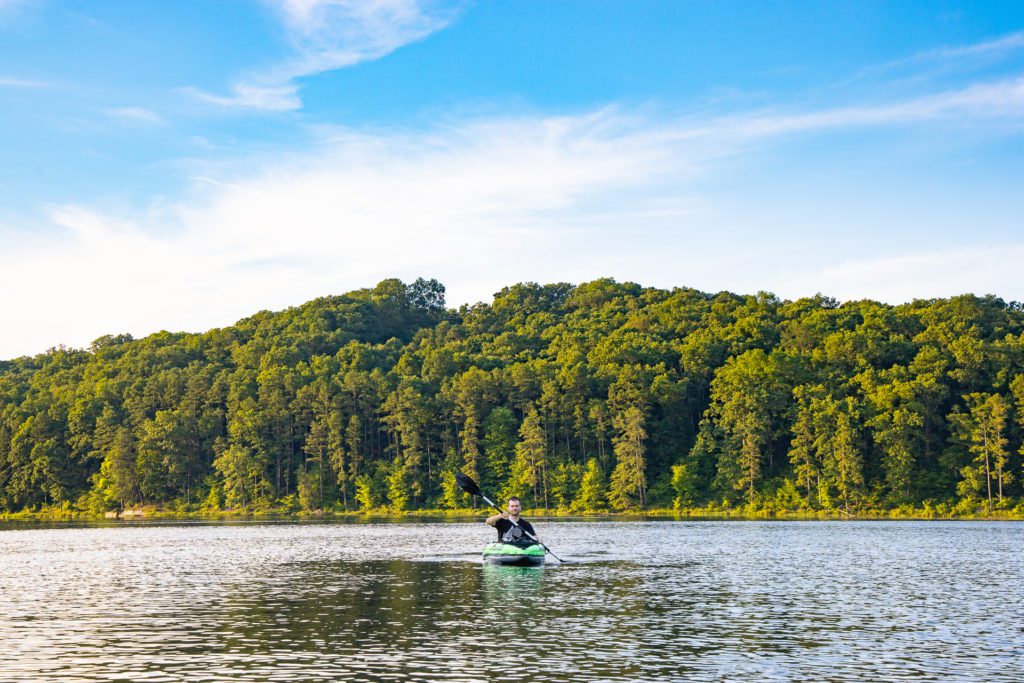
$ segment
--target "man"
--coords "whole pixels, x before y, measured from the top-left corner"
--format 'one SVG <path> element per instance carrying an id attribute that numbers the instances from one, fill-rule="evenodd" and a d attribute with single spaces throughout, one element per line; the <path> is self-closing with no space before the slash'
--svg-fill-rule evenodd
<path id="1" fill-rule="evenodd" d="M 521 519 L 519 515 L 522 508 L 520 498 L 513 496 L 508 499 L 507 512 L 493 515 L 486 520 L 487 524 L 496 528 L 500 542 L 525 547 L 540 541 L 530 522 Z M 524 530 L 533 536 L 536 541 L 525 535 Z"/>

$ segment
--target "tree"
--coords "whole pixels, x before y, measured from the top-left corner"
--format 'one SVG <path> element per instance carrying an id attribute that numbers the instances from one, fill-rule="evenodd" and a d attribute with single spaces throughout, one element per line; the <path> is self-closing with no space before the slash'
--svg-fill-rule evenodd
<path id="1" fill-rule="evenodd" d="M 673 502 L 673 506 L 677 511 L 693 503 L 695 499 L 697 491 L 697 483 L 694 475 L 685 463 L 682 463 L 672 466 L 672 486 L 676 494 Z"/>
<path id="2" fill-rule="evenodd" d="M 479 480 L 479 466 L 480 454 L 478 430 L 478 423 L 475 414 L 471 412 L 466 418 L 462 431 L 461 450 L 461 470 L 475 481 Z"/>
<path id="3" fill-rule="evenodd" d="M 523 490 L 528 488 L 532 493 L 530 500 L 534 506 L 542 504 L 546 509 L 548 505 L 547 494 L 546 465 L 547 459 L 546 438 L 540 422 L 540 417 L 535 407 L 531 406 L 520 428 L 520 440 L 515 447 L 515 458 L 509 483 L 503 495 L 506 498 L 513 495 L 523 495 Z"/>
<path id="4" fill-rule="evenodd" d="M 814 412 L 812 406 L 812 398 L 808 393 L 808 387 L 801 386 L 793 390 L 798 402 L 798 409 L 796 419 L 792 428 L 792 438 L 789 454 L 789 459 L 794 469 L 797 485 L 805 487 L 807 500 L 811 500 L 814 491 L 820 491 L 823 466 L 815 445 L 817 426 L 814 421 Z"/>
<path id="5" fill-rule="evenodd" d="M 834 415 L 834 427 L 832 432 L 823 431 L 815 442 L 815 447 L 820 451 L 825 451 L 824 470 L 831 483 L 842 497 L 845 511 L 849 514 L 851 505 L 859 494 L 864 481 L 863 474 L 863 459 L 856 445 L 859 436 L 854 422 L 855 416 L 849 399 L 839 405 Z"/>
<path id="6" fill-rule="evenodd" d="M 348 499 L 349 483 L 351 479 L 351 473 L 348 461 L 349 454 L 346 450 L 346 432 L 343 426 L 343 417 L 339 409 L 332 404 L 331 411 L 328 416 L 328 449 L 330 469 L 333 470 L 340 495 L 343 508 L 348 510 Z"/>
<path id="7" fill-rule="evenodd" d="M 975 458 L 961 469 L 962 481 L 958 489 L 961 495 L 974 495 L 980 491 L 981 485 L 985 486 L 989 507 L 993 501 L 992 484 L 995 480 L 999 501 L 1003 502 L 1003 485 L 1012 482 L 1012 474 L 1007 470 L 1008 454 L 1008 443 L 1005 434 L 1009 405 L 1002 395 L 976 392 L 963 397 L 969 412 L 964 413 L 956 411 L 949 416 L 950 423 L 954 425 L 956 437 Z"/>
<path id="8" fill-rule="evenodd" d="M 573 511 L 597 511 L 605 508 L 608 494 L 606 480 L 604 473 L 601 469 L 597 459 L 591 457 L 586 464 L 586 468 L 583 474 L 579 492 L 577 497 L 572 506 Z"/>
<path id="9" fill-rule="evenodd" d="M 140 478 L 137 471 L 134 448 L 130 433 L 127 428 L 119 428 L 108 445 L 99 474 L 94 480 L 94 485 L 102 494 L 103 501 L 110 503 L 115 502 L 119 508 L 142 501 Z"/>
<path id="10" fill-rule="evenodd" d="M 859 416 L 854 400 L 848 398 L 840 400 L 830 395 L 823 385 L 797 387 L 794 391 L 797 402 L 797 415 L 793 427 L 789 457 L 797 477 L 797 485 L 804 487 L 810 501 L 816 489 L 818 506 L 830 508 L 833 494 L 842 498 L 844 510 L 849 514 L 853 503 L 857 501 L 864 483 L 862 454 L 858 446 L 860 435 L 858 424 Z"/>
<path id="11" fill-rule="evenodd" d="M 395 509 L 404 510 L 409 502 L 422 501 L 424 493 L 423 473 L 421 469 L 426 451 L 424 433 L 429 413 L 424 396 L 409 382 L 404 382 L 390 394 L 382 407 L 384 414 L 383 422 L 390 427 L 394 435 L 395 454 L 388 480 L 389 497 Z M 403 492 L 402 487 L 408 487 Z"/>
<path id="12" fill-rule="evenodd" d="M 766 354 L 762 349 L 753 349 L 729 360 L 716 373 L 711 385 L 711 402 L 701 429 L 707 433 L 706 439 L 714 439 L 718 455 L 716 481 L 721 490 L 741 491 L 749 504 L 756 498 L 758 482 L 763 478 L 763 467 L 774 467 L 772 447 L 780 421 L 779 417 L 788 407 L 790 399 L 789 376 L 793 374 L 790 358 L 780 353 Z M 713 426 L 718 428 L 718 438 L 713 438 Z"/>
<path id="13" fill-rule="evenodd" d="M 637 505 L 646 506 L 646 479 L 644 453 L 644 442 L 648 436 L 643 426 L 645 420 L 642 410 L 636 406 L 631 406 L 621 413 L 616 415 L 612 422 L 618 434 L 613 438 L 613 448 L 616 458 L 616 466 L 612 473 L 609 498 L 613 505 L 621 510 Z"/>
<path id="14" fill-rule="evenodd" d="M 559 509 L 568 510 L 577 498 L 581 487 L 584 471 L 580 464 L 569 461 L 562 461 L 554 469 L 551 484 L 551 494 Z"/>
<path id="15" fill-rule="evenodd" d="M 517 430 L 515 414 L 511 408 L 504 406 L 498 406 L 491 410 L 483 422 L 483 437 L 481 443 L 483 450 L 483 459 L 486 464 L 485 475 L 482 479 L 482 483 L 491 490 L 502 490 L 508 486 L 517 442 Z"/>
<path id="16" fill-rule="evenodd" d="M 391 507 L 396 513 L 408 509 L 410 487 L 408 479 L 408 463 L 400 456 L 396 456 L 391 463 L 387 476 L 387 491 Z"/>
<path id="17" fill-rule="evenodd" d="M 233 325 L 199 334 L 159 333 L 137 340 L 126 335 L 101 337 L 86 352 L 59 347 L 33 357 L 0 361 L 0 511 L 40 510 L 70 503 L 98 513 L 125 505 L 264 505 L 417 509 L 443 503 L 462 506 L 467 500 L 454 484 L 454 471 L 466 469 L 488 490 L 520 494 L 534 505 L 591 509 L 606 506 L 609 477 L 619 506 L 751 504 L 854 510 L 860 504 L 903 506 L 963 497 L 962 512 L 979 499 L 1011 508 L 1019 498 L 1024 421 L 1024 306 L 989 296 L 920 300 L 897 307 L 865 300 L 842 303 L 823 295 L 787 302 L 765 292 L 754 295 L 659 289 L 605 279 L 579 285 L 522 283 L 505 288 L 490 302 L 446 310 L 442 284 L 421 278 L 409 286 L 397 279 L 276 312 L 262 311 Z M 626 418 L 633 407 L 642 412 L 642 438 Z"/>
<path id="18" fill-rule="evenodd" d="M 304 510 L 324 507 L 324 492 L 326 463 L 337 462 L 344 468 L 344 453 L 341 448 L 340 427 L 336 414 L 332 409 L 332 401 L 326 386 L 321 384 L 318 389 L 312 406 L 313 410 L 312 420 L 302 448 L 306 456 L 306 464 L 301 472 L 300 491 L 300 501 Z M 307 463 L 315 463 L 316 469 L 311 472 Z"/>
<path id="19" fill-rule="evenodd" d="M 232 507 L 239 506 L 243 508 L 260 501 L 268 494 L 270 488 L 264 474 L 267 463 L 258 453 L 239 444 L 232 444 L 214 462 L 214 466 L 223 479 L 223 489 L 227 504 Z"/>
<path id="20" fill-rule="evenodd" d="M 885 482 L 897 501 L 909 501 L 912 482 L 912 475 L 916 459 L 915 454 L 920 448 L 920 430 L 924 425 L 924 418 L 918 413 L 906 408 L 897 408 L 890 412 L 881 414 L 872 421 L 874 439 L 881 449 L 883 454 L 882 466 L 885 472 Z"/>

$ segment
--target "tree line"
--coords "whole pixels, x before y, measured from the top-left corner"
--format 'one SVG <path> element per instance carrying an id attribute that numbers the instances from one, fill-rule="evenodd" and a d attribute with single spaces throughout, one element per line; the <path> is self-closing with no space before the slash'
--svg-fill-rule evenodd
<path id="1" fill-rule="evenodd" d="M 464 508 L 472 503 L 455 485 L 454 472 L 462 470 L 499 495 L 518 494 L 528 507 L 582 511 L 714 506 L 766 510 L 855 511 L 924 506 L 952 513 L 1024 509 L 1024 313 L 1020 304 L 970 295 L 891 306 L 872 301 L 840 302 L 822 295 L 787 302 L 771 294 L 706 293 L 687 288 L 666 290 L 603 279 L 578 285 L 521 283 L 503 289 L 489 302 L 449 309 L 439 281 L 388 279 L 371 288 L 319 299 L 281 312 L 262 312 L 228 327 L 197 334 L 163 332 L 140 339 L 115 334 L 98 339 L 87 349 L 56 348 L 39 355 L 0 362 L 0 508 L 9 512 L 60 507 L 97 513 L 147 504 L 182 511 L 234 509 L 351 510 Z"/>

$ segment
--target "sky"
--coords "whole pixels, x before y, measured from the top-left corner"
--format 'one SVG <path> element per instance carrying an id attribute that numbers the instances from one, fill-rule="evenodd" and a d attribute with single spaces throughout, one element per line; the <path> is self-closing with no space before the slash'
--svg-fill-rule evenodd
<path id="1" fill-rule="evenodd" d="M 1024 301 L 1024 5 L 1021 1 L 602 1 L 234 0 L 161 2 L 132 0 L 0 0 L 0 359 L 34 354 L 59 345 L 84 348 L 103 334 L 204 331 L 253 314 L 374 285 L 384 278 L 436 278 L 446 285 L 449 306 L 485 301 L 513 282 L 580 282 L 606 277 L 658 287 L 775 294 L 787 300 L 822 293 L 844 301 L 868 298 L 890 303 L 971 293 Z"/>

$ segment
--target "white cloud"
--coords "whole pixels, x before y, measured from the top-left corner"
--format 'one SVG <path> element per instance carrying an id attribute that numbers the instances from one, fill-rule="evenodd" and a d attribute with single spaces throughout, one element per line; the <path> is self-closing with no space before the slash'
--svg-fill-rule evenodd
<path id="1" fill-rule="evenodd" d="M 906 124 L 933 121 L 945 121 L 966 123 L 1007 119 L 1012 126 L 1020 126 L 1024 121 L 1024 77 L 984 83 L 892 103 L 834 108 L 799 114 L 771 113 L 739 116 L 723 119 L 713 124 L 719 135 L 732 135 L 755 139 L 787 134 L 822 130 Z"/>
<path id="2" fill-rule="evenodd" d="M 886 258 L 849 260 L 778 280 L 775 292 L 783 296 L 796 297 L 819 291 L 843 300 L 868 298 L 890 303 L 899 303 L 919 299 L 946 297 L 967 293 L 980 295 L 993 294 L 1012 297 L 1021 295 L 1021 266 L 1024 262 L 1024 243 L 1002 245 L 974 246 L 921 252 Z"/>
<path id="3" fill-rule="evenodd" d="M 0 87 L 20 88 L 33 89 L 38 89 L 52 87 L 49 83 L 41 81 L 4 76 L 0 75 Z M 0 5 L 1 10 L 3 5 Z"/>
<path id="4" fill-rule="evenodd" d="M 237 84 L 232 87 L 230 95 L 223 96 L 215 95 L 193 88 L 185 88 L 184 91 L 205 102 L 225 107 L 249 109 L 256 109 L 266 111 L 289 111 L 301 108 L 301 100 L 298 95 L 298 86 L 291 84 L 264 86 L 258 86 L 243 84 Z"/>
<path id="5" fill-rule="evenodd" d="M 277 163 L 266 161 L 259 174 L 200 175 L 193 200 L 128 220 L 79 205 L 53 209 L 49 220 L 63 232 L 0 252 L 0 290 L 34 292 L 32 297 L 8 297 L 0 301 L 0 313 L 18 322 L 19 334 L 4 337 L 0 357 L 38 351 L 61 342 L 81 347 L 102 334 L 127 330 L 139 335 L 164 328 L 200 330 L 229 323 L 262 308 L 279 308 L 325 294 L 366 286 L 388 276 L 437 276 L 450 283 L 452 301 L 475 301 L 516 279 L 545 277 L 548 257 L 566 243 L 546 214 L 571 207 L 594 193 L 624 187 L 664 167 L 664 155 L 641 137 L 614 131 L 614 116 L 600 114 L 574 119 L 542 119 L 470 124 L 449 132 L 381 138 L 340 132 L 324 142 L 321 151 Z"/>
<path id="6" fill-rule="evenodd" d="M 235 169 L 213 164 L 189 170 L 196 183 L 190 195 L 170 204 L 161 201 L 137 216 L 86 206 L 58 206 L 49 216 L 57 232 L 0 250 L 0 291 L 33 293 L 0 299 L 0 316 L 19 332 L 0 339 L 0 358 L 38 351 L 59 343 L 83 346 L 102 334 L 128 331 L 138 336 L 162 329 L 198 331 L 227 324 L 263 308 L 279 309 L 318 296 L 368 286 L 385 277 L 437 277 L 448 285 L 450 304 L 485 300 L 502 286 L 519 281 L 576 281 L 606 275 L 664 286 L 684 284 L 704 288 L 768 288 L 790 297 L 823 292 L 846 298 L 873 297 L 889 301 L 987 289 L 1005 296 L 1020 296 L 1020 278 L 1007 264 L 1022 263 L 1020 246 L 934 252 L 916 256 L 845 262 L 827 255 L 813 265 L 791 261 L 794 274 L 783 278 L 764 269 L 781 248 L 773 237 L 715 231 L 718 207 L 697 195 L 709 169 L 758 142 L 852 126 L 876 126 L 937 120 L 981 123 L 987 129 L 1004 118 L 1017 126 L 1021 108 L 1021 81 L 1011 80 L 891 104 L 790 114 L 757 114 L 696 121 L 667 121 L 606 109 L 585 115 L 451 122 L 428 131 L 364 133 L 330 130 L 307 152 L 239 160 Z"/>
<path id="7" fill-rule="evenodd" d="M 1019 31 L 971 45 L 942 48 L 921 54 L 918 58 L 927 59 L 931 58 L 954 59 L 972 56 L 1008 53 L 1024 49 L 1024 31 Z"/>
<path id="8" fill-rule="evenodd" d="M 164 120 L 157 112 L 143 107 L 122 107 L 108 110 L 108 115 L 115 119 L 127 122 L 154 125 L 164 124 Z"/>
<path id="9" fill-rule="evenodd" d="M 997 58 L 1024 49 L 1024 31 L 1019 31 L 976 43 L 967 45 L 948 46 L 925 51 L 911 56 L 874 67 L 874 70 L 886 69 L 891 67 L 929 63 L 970 60 L 980 58 Z"/>
<path id="10" fill-rule="evenodd" d="M 417 41 L 446 26 L 451 21 L 450 16 L 428 12 L 420 0 L 280 0 L 269 3 L 284 26 L 291 54 L 276 66 L 244 76 L 231 86 L 229 95 L 217 95 L 194 89 L 189 91 L 204 101 L 221 106 L 277 111 L 285 111 L 302 108 L 297 79 L 382 58 L 402 46 Z"/>

